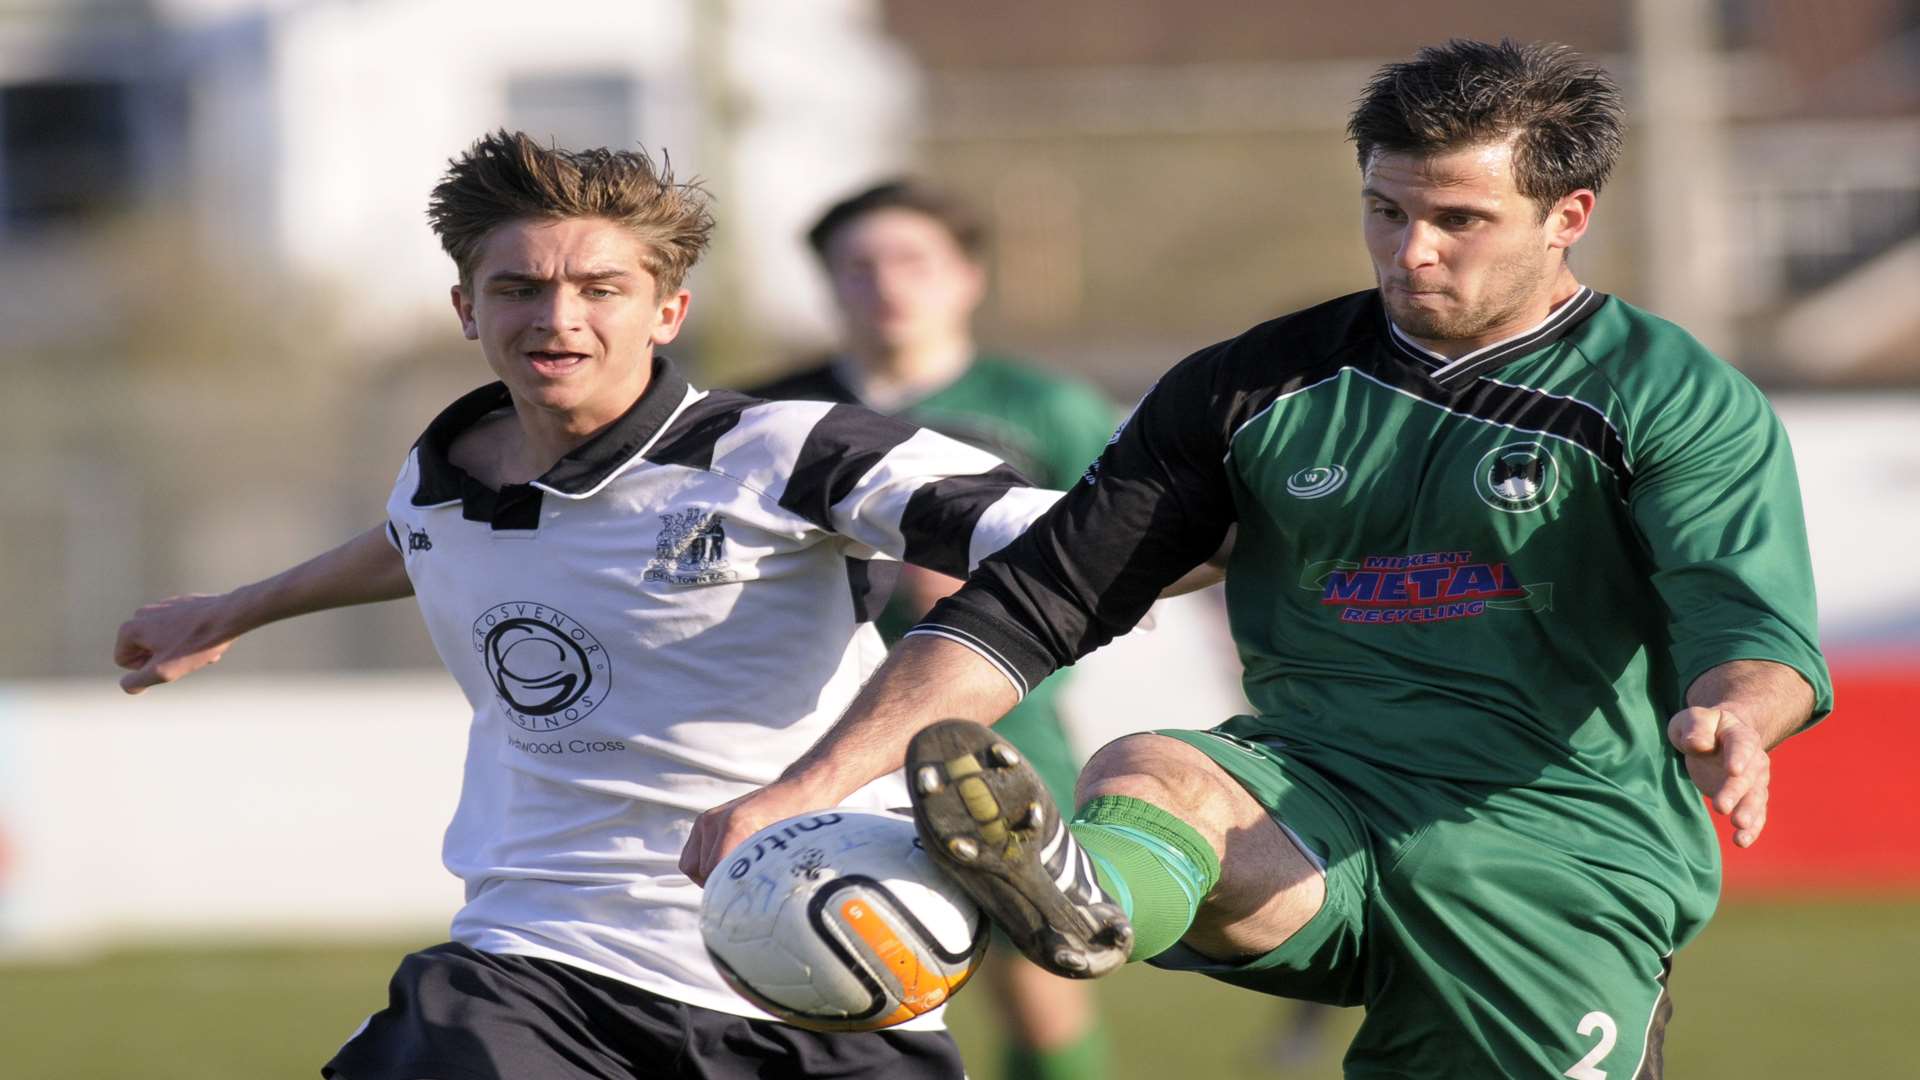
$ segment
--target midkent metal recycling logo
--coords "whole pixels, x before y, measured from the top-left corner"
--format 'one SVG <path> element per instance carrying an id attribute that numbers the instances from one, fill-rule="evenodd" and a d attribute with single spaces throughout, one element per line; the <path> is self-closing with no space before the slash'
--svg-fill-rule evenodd
<path id="1" fill-rule="evenodd" d="M 1319 593 L 1322 605 L 1337 608 L 1341 622 L 1361 624 L 1425 623 L 1477 617 L 1491 610 L 1547 612 L 1552 610 L 1552 583 L 1521 584 L 1507 563 L 1475 561 L 1471 551 L 1450 551 L 1390 556 L 1367 556 L 1358 561 L 1335 559 L 1308 564 L 1299 587 Z"/>

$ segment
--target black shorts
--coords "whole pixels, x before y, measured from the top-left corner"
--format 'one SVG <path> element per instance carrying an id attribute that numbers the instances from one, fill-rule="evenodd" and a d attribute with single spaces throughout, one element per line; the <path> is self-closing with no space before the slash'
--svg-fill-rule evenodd
<path id="1" fill-rule="evenodd" d="M 372 1016 L 322 1070 L 323 1077 L 354 1080 L 629 1080 L 636 1078 L 683 1078 L 705 1080 L 800 1077 L 955 1080 L 966 1075 L 956 1046 L 945 1031 L 826 1034 L 688 1005 L 609 978 L 548 960 L 487 953 L 449 942 L 404 957 L 390 984 L 390 1005 Z"/>

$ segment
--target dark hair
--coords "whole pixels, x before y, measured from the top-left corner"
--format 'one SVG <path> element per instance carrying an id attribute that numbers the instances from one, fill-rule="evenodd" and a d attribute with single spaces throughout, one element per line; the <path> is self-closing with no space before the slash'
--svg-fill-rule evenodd
<path id="1" fill-rule="evenodd" d="M 1568 47 L 1550 43 L 1517 44 L 1505 38 L 1498 45 L 1457 39 L 1420 50 L 1411 61 L 1389 64 L 1373 75 L 1349 119 L 1348 132 L 1363 171 L 1378 152 L 1430 155 L 1512 138 L 1516 188 L 1545 210 L 1558 199 L 1583 187 L 1597 192 L 1606 181 L 1621 149 L 1624 123 L 1620 92 L 1610 76 Z"/>
<path id="2" fill-rule="evenodd" d="M 889 209 L 904 209 L 922 214 L 939 222 L 969 258 L 977 259 L 983 254 L 986 242 L 986 227 L 972 207 L 949 193 L 915 179 L 897 178 L 879 184 L 831 206 L 807 233 L 808 244 L 823 260 L 834 235 L 843 227 L 866 214 Z"/>
<path id="3" fill-rule="evenodd" d="M 658 165 L 643 151 L 615 151 L 604 148 L 576 151 L 542 146 L 524 133 L 501 130 L 479 139 L 450 166 L 430 197 L 428 218 L 445 251 L 456 261 L 463 284 L 469 285 L 483 240 L 494 228 L 515 220 L 602 217 L 633 231 L 645 244 L 644 264 L 662 294 L 677 289 L 706 246 L 713 224 L 706 193 L 697 182 L 677 183 L 665 157 Z"/>

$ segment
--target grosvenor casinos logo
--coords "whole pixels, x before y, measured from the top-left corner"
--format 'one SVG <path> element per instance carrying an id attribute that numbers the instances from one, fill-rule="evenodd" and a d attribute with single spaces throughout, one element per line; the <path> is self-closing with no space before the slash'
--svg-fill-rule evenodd
<path id="1" fill-rule="evenodd" d="M 529 732 L 553 731 L 575 724 L 597 708 L 611 689 L 611 669 L 607 651 L 590 631 L 558 609 L 537 602 L 515 601 L 490 606 L 472 624 L 472 644 L 484 663 L 497 696 L 515 725 Z"/>

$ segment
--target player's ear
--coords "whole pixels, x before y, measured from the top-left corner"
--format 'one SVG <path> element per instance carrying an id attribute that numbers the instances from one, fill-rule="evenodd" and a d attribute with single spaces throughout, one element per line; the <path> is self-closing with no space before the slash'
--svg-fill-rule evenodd
<path id="1" fill-rule="evenodd" d="M 1544 225 L 1549 248 L 1568 249 L 1583 237 L 1590 223 L 1596 197 L 1592 190 L 1582 188 L 1574 191 L 1558 200 L 1548 211 Z"/>
<path id="2" fill-rule="evenodd" d="M 473 317 L 473 306 L 462 285 L 456 284 L 450 289 L 450 297 L 460 323 L 464 337 L 468 340 L 478 340 L 478 329 Z"/>
<path id="3" fill-rule="evenodd" d="M 690 292 L 683 288 L 661 298 L 658 302 L 656 325 L 650 338 L 655 346 L 663 346 L 675 339 L 684 323 L 690 307 Z"/>
<path id="4" fill-rule="evenodd" d="M 962 266 L 967 277 L 966 284 L 969 312 L 984 302 L 988 289 L 988 272 L 984 261 L 972 255 L 968 255 L 962 258 Z"/>

